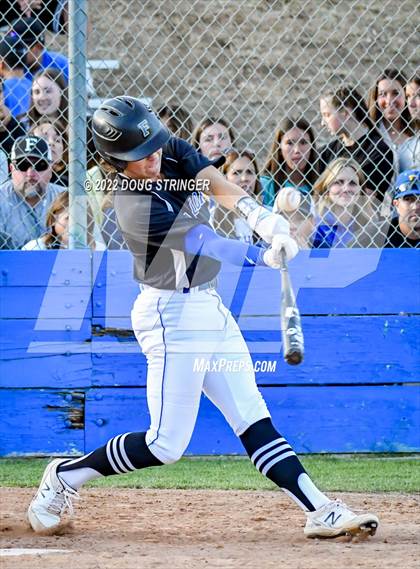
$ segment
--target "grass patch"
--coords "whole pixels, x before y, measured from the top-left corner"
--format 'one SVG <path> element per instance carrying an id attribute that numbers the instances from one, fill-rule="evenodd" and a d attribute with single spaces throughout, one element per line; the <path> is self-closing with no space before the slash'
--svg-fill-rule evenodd
<path id="1" fill-rule="evenodd" d="M 136 471 L 128 475 L 114 476 L 100 479 L 89 484 L 90 487 L 104 487 L 187 489 L 261 490 L 271 490 L 275 488 L 274 484 L 257 472 L 248 459 L 241 457 L 193 458 L 187 457 L 175 464 Z M 314 455 L 302 457 L 303 464 L 319 487 L 326 491 L 389 492 L 415 493 L 420 491 L 420 474 L 419 461 L 413 457 L 369 457 L 356 455 L 346 456 L 327 456 Z M 48 459 L 0 459 L 0 485 L 10 487 L 33 487 L 38 485 Z"/>

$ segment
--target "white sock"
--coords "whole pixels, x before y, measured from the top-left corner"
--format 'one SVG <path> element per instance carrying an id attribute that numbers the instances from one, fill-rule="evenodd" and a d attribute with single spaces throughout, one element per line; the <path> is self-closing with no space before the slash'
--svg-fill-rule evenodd
<path id="1" fill-rule="evenodd" d="M 330 499 L 317 488 L 310 478 L 306 473 L 301 473 L 298 478 L 298 485 L 301 490 L 307 497 L 316 509 L 317 510 L 323 506 L 331 501 Z"/>
<path id="2" fill-rule="evenodd" d="M 82 468 L 66 471 L 61 472 L 57 473 L 58 477 L 68 485 L 72 488 L 76 490 L 88 481 L 102 477 L 100 473 L 93 469 L 88 467 L 82 467 Z"/>

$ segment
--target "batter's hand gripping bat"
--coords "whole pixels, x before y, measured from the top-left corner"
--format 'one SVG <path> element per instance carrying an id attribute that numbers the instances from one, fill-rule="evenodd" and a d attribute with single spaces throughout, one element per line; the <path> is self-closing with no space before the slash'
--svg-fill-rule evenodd
<path id="1" fill-rule="evenodd" d="M 304 340 L 302 331 L 300 314 L 296 302 L 296 300 L 289 274 L 285 251 L 281 250 L 281 265 L 280 269 L 281 275 L 281 324 L 284 361 L 291 365 L 298 365 L 303 361 L 304 351 Z"/>

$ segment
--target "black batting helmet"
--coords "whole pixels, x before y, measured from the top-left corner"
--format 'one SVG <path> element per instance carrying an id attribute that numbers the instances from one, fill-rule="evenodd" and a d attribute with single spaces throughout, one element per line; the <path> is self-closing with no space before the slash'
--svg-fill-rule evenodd
<path id="1" fill-rule="evenodd" d="M 128 162 L 140 160 L 152 154 L 166 144 L 170 137 L 170 133 L 154 113 L 150 107 L 144 104 L 137 98 L 126 96 L 120 96 L 107 100 L 94 112 L 92 126 L 94 143 L 97 150 L 103 159 L 120 170 L 124 170 Z"/>

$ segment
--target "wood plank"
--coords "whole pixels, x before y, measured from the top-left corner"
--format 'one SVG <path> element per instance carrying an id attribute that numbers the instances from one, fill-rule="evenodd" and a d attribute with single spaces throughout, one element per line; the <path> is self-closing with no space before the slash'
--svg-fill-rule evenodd
<path id="1" fill-rule="evenodd" d="M 63 250 L 59 251 L 0 251 L 0 287 L 13 287 L 20 286 L 24 287 L 37 286 L 91 286 L 91 252 L 87 250 Z"/>
<path id="2" fill-rule="evenodd" d="M 63 354 L 76 351 L 80 354 L 80 350 L 73 350 L 74 346 L 85 343 L 90 349 L 91 335 L 91 320 L 88 318 L 81 321 L 69 318 L 67 319 L 53 319 L 44 321 L 39 319 L 5 319 L 0 321 L 0 359 L 19 359 L 31 357 L 33 353 L 42 354 Z"/>
<path id="3" fill-rule="evenodd" d="M 282 356 L 280 325 L 279 317 L 243 317 L 238 321 L 246 340 L 257 371 L 256 376 L 258 385 L 395 383 L 416 382 L 420 376 L 420 362 L 418 356 L 418 331 L 420 327 L 420 318 L 412 316 L 398 317 L 344 317 L 306 317 L 301 318 L 305 339 L 305 360 L 300 366 L 290 366 L 284 363 Z M 94 384 L 98 386 L 143 386 L 146 381 L 146 362 L 131 330 L 117 328 L 123 323 L 121 319 L 109 319 L 110 329 L 96 327 L 92 341 Z"/>
<path id="4" fill-rule="evenodd" d="M 420 320 L 418 316 L 393 317 L 383 316 L 373 316 L 367 317 L 347 316 L 321 317 L 307 316 L 302 318 L 302 325 L 305 341 L 305 360 L 300 366 L 288 366 L 279 358 L 276 370 L 271 374 L 258 374 L 258 384 L 286 384 L 290 383 L 319 384 L 417 382 L 420 375 L 420 361 L 418 357 Z M 254 359 L 271 360 L 281 353 L 281 338 L 278 317 L 241 317 L 238 322 Z"/>
<path id="5" fill-rule="evenodd" d="M 419 386 L 295 387 L 276 388 L 269 387 L 261 389 L 277 427 L 299 453 L 344 452 L 418 452 L 420 448 L 420 401 Z M 109 438 L 123 432 L 147 430 L 149 422 L 144 388 L 111 389 L 92 389 L 87 394 L 85 412 L 86 436 L 86 453 L 105 443 Z M 243 454 L 242 446 L 220 413 L 204 396 L 201 403 L 197 425 L 186 454 Z"/>
<path id="6" fill-rule="evenodd" d="M 290 270 L 301 313 L 307 315 L 350 314 L 354 315 L 381 314 L 420 313 L 420 298 L 419 291 L 420 279 L 417 268 L 420 260 L 419 250 L 379 250 L 335 249 L 326 256 L 324 251 L 321 255 L 316 251 L 302 251 L 290 264 Z M 236 315 L 240 307 L 242 315 L 278 315 L 280 310 L 280 275 L 267 268 L 241 268 L 225 266 L 220 274 L 218 289 L 226 306 L 231 307 Z M 129 252 L 109 251 L 102 260 L 94 291 L 94 317 L 100 319 L 96 322 L 104 325 L 104 319 L 127 316 L 138 293 L 137 285 L 132 277 L 132 259 Z M 408 289 L 413 294 L 407 294 Z"/>
<path id="7" fill-rule="evenodd" d="M 2 418 L 0 429 L 0 456 L 47 455 L 77 455 L 84 452 L 84 432 L 83 427 L 84 405 L 84 392 L 67 390 L 31 390 L 5 389 L 1 391 L 0 404 L 0 411 Z"/>
<path id="8" fill-rule="evenodd" d="M 92 262 L 93 264 L 93 271 L 96 277 L 92 292 L 92 303 L 94 323 L 107 327 L 109 318 L 118 316 L 129 317 L 130 312 L 135 299 L 140 292 L 138 283 L 133 278 L 133 257 L 129 251 L 106 251 L 103 256 L 97 252 L 93 254 Z"/>
<path id="9" fill-rule="evenodd" d="M 290 264 L 290 271 L 301 314 L 312 315 L 353 314 L 351 315 L 380 314 L 420 313 L 420 277 L 417 269 L 420 261 L 420 252 L 416 250 L 379 250 L 380 258 L 377 250 L 337 249 L 326 258 L 316 256 L 318 252 L 310 251 L 302 251 Z M 242 269 L 242 278 L 239 269 L 224 267 L 220 275 L 218 290 L 226 306 L 232 306 L 233 314 L 238 314 L 237 306 L 241 307 L 241 316 L 258 315 L 278 315 L 280 310 L 280 276 L 269 269 L 260 268 L 254 269 L 250 268 Z M 252 272 L 252 276 L 247 279 L 246 272 Z M 407 295 L 407 289 L 413 292 Z"/>
<path id="10" fill-rule="evenodd" d="M 140 351 L 140 347 L 138 353 L 125 355 L 123 354 L 92 353 L 92 385 L 97 386 L 145 386 L 147 377 L 147 366 L 145 357 Z"/>
<path id="11" fill-rule="evenodd" d="M 419 376 L 419 361 L 416 355 L 418 346 L 417 333 L 419 322 L 418 317 L 338 317 L 330 318 L 304 317 L 303 322 L 306 344 L 305 360 L 301 366 L 294 367 L 288 366 L 282 361 L 280 335 L 277 318 L 249 318 L 239 320 L 255 364 L 259 370 L 265 365 L 265 370 L 257 372 L 257 382 L 261 385 L 416 382 Z M 53 331 L 35 331 L 35 320 L 3 320 L 0 327 L 2 384 L 9 386 L 47 386 L 52 382 L 59 386 L 118 386 L 146 385 L 146 362 L 131 331 L 111 330 L 97 331 L 90 342 L 90 321 L 86 319 L 80 331 L 68 330 L 54 332 L 54 320 L 50 321 L 53 327 Z M 369 339 L 370 350 L 366 350 L 366 338 Z"/>
<path id="12" fill-rule="evenodd" d="M 2 288 L 2 301 L 0 304 L 0 319 L 11 318 L 9 319 L 25 318 L 32 319 L 37 318 L 44 319 L 78 319 L 81 321 L 86 317 L 91 316 L 91 288 L 75 286 L 61 287 L 57 286 L 51 287 L 41 287 L 13 286 Z"/>
<path id="13" fill-rule="evenodd" d="M 6 360 L 0 361 L 0 387 L 37 387 L 78 388 L 89 387 L 92 383 L 92 368 L 91 353 L 86 354 L 62 355 L 47 355 L 49 356 L 35 355 L 30 358 L 15 360 Z"/>
<path id="14" fill-rule="evenodd" d="M 0 387 L 89 387 L 91 383 L 91 323 L 89 319 L 82 320 L 81 330 L 76 329 L 80 321 L 70 319 L 41 321 L 30 319 L 12 320 L 0 320 Z M 35 328 L 41 324 L 41 331 Z"/>

